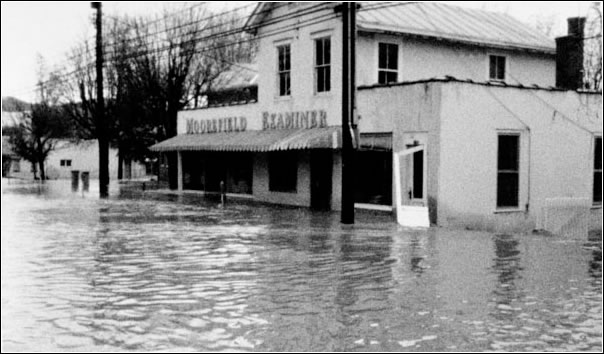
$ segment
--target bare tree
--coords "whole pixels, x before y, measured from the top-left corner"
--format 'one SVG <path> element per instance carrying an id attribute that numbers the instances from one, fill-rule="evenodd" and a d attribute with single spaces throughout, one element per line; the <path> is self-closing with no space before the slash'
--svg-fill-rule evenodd
<path id="1" fill-rule="evenodd" d="M 602 2 L 594 2 L 591 6 L 587 17 L 584 44 L 584 84 L 586 89 L 602 91 L 602 19 Z"/>
<path id="2" fill-rule="evenodd" d="M 30 111 L 24 113 L 23 119 L 15 128 L 10 130 L 9 140 L 16 154 L 20 156 L 31 163 L 34 169 L 34 178 L 37 178 L 36 167 L 37 165 L 39 168 L 41 180 L 46 180 L 45 162 L 50 152 L 55 149 L 58 139 L 68 136 L 69 129 L 62 118 L 61 111 L 58 105 L 60 97 L 59 90 L 61 86 L 61 78 L 56 72 L 46 73 L 46 67 L 43 59 L 39 57 L 38 62 L 39 68 L 38 72 L 39 82 L 39 102 L 31 105 Z"/>
<path id="3" fill-rule="evenodd" d="M 211 14 L 204 5 L 184 5 L 189 7 L 170 12 L 165 12 L 160 19 L 119 17 L 112 22 L 105 24 L 106 52 L 104 76 L 105 82 L 106 119 L 110 122 L 112 141 L 119 147 L 120 157 L 128 166 L 131 160 L 142 160 L 152 155 L 147 148 L 154 143 L 177 135 L 177 113 L 186 107 L 197 106 L 200 95 L 211 88 L 214 80 L 234 63 L 250 61 L 254 54 L 255 44 L 249 41 L 249 36 L 242 29 L 246 17 L 241 14 Z M 94 58 L 89 44 L 85 42 L 74 49 L 71 62 L 75 77 L 66 86 L 67 107 L 82 137 L 96 137 Z M 176 154 L 167 154 L 170 168 L 167 172 L 171 187 L 176 187 Z"/>

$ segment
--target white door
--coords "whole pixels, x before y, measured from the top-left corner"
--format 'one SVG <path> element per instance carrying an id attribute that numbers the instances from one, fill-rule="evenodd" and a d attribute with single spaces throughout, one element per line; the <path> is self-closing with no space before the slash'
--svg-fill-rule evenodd
<path id="1" fill-rule="evenodd" d="M 426 174 L 427 170 L 426 155 L 426 144 L 427 140 L 426 133 L 411 133 L 404 134 L 403 141 L 405 148 L 394 155 L 397 220 L 402 226 L 429 227 L 429 223 L 427 203 L 427 197 Z"/>

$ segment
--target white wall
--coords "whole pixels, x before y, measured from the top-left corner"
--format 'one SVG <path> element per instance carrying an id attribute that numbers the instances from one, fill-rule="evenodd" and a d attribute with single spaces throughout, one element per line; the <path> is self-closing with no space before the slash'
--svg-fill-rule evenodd
<path id="1" fill-rule="evenodd" d="M 431 207 L 431 213 L 436 213 L 431 202 L 438 198 L 438 192 L 440 188 L 438 184 L 440 153 L 440 128 L 441 92 L 439 84 L 419 84 L 387 87 L 359 90 L 357 97 L 360 117 L 359 128 L 360 133 L 375 132 L 393 132 L 393 151 L 397 152 L 405 149 L 403 141 L 403 135 L 411 133 L 427 135 L 426 157 L 427 161 L 426 172 L 426 182 L 427 200 Z M 392 197 L 393 207 L 396 199 L 394 184 Z M 406 177 L 403 173 L 402 185 L 407 185 Z M 408 199 L 407 194 L 403 192 L 403 203 Z M 393 183 L 397 182 L 393 175 Z"/>
<path id="2" fill-rule="evenodd" d="M 547 87 L 555 85 L 555 57 L 513 51 L 492 50 L 478 47 L 458 46 L 435 40 L 428 41 L 381 34 L 368 34 L 364 33 L 359 38 L 357 46 L 358 50 L 357 82 L 361 85 L 372 85 L 377 83 L 378 53 L 378 42 L 395 43 L 399 45 L 399 74 L 398 81 L 413 81 L 438 77 L 451 76 L 461 79 L 469 79 L 480 82 L 488 81 L 488 54 L 503 55 L 507 57 L 507 82 L 511 84 L 521 83 L 525 85 L 535 84 Z"/>
<path id="3" fill-rule="evenodd" d="M 441 158 L 439 182 L 439 221 L 444 224 L 474 224 L 480 228 L 494 229 L 533 228 L 546 198 L 565 197 L 592 199 L 593 167 L 593 136 L 602 131 L 601 97 L 597 95 L 579 94 L 575 92 L 554 92 L 542 90 L 528 90 L 456 83 L 442 84 L 441 145 Z M 519 209 L 514 212 L 499 213 L 496 204 L 497 158 L 498 132 L 514 131 L 521 133 L 520 162 L 520 180 Z M 601 209 L 595 211 L 601 214 Z"/>
<path id="4" fill-rule="evenodd" d="M 76 170 L 82 172 L 87 170 L 90 174 L 89 176 L 92 180 L 98 178 L 99 172 L 99 165 L 98 142 L 95 140 L 88 140 L 77 143 L 73 143 L 66 141 L 60 141 L 57 145 L 56 149 L 50 152 L 45 164 L 48 179 L 67 179 L 71 178 L 71 171 Z M 118 165 L 118 150 L 110 147 L 109 154 L 109 173 L 110 179 L 117 179 Z M 145 177 L 146 173 L 144 165 L 132 162 L 132 174 L 131 178 L 138 178 Z M 60 166 L 60 160 L 71 160 L 71 166 Z"/>
<path id="5" fill-rule="evenodd" d="M 565 197 L 592 199 L 594 135 L 602 135 L 602 96 L 595 94 L 581 94 L 571 91 L 553 91 L 491 86 L 454 82 L 426 83 L 364 89 L 358 92 L 359 112 L 362 116 L 359 126 L 361 132 L 393 131 L 393 150 L 398 151 L 404 148 L 402 139 L 405 134 L 425 132 L 428 136 L 427 159 L 427 193 L 436 203 L 437 221 L 439 225 L 494 230 L 528 230 L 534 228 L 546 199 Z M 504 212 L 496 207 L 498 133 L 515 132 L 520 134 L 520 176 L 519 209 Z M 592 211 L 592 227 L 601 226 L 602 207 L 594 207 Z"/>
<path id="6" fill-rule="evenodd" d="M 341 51 L 341 19 L 337 18 L 311 25 L 315 20 L 334 14 L 333 9 L 327 8 L 321 11 L 260 28 L 258 33 L 259 41 L 259 48 L 257 59 L 259 69 L 258 88 L 258 101 L 261 106 L 273 112 L 283 112 L 313 110 L 326 110 L 329 126 L 341 125 Z M 331 91 L 324 93 L 315 94 L 314 71 L 314 38 L 331 37 Z M 280 97 L 277 84 L 277 70 L 278 66 L 277 45 L 290 43 L 291 53 L 291 97 Z M 294 3 L 276 8 L 265 21 L 311 6 L 316 6 L 318 3 Z M 299 28 L 273 35 L 279 28 L 288 28 L 297 22 L 302 24 Z"/>

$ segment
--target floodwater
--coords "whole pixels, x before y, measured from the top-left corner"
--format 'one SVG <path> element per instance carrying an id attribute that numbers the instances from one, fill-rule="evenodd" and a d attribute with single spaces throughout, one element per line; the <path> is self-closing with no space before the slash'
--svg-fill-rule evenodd
<path id="1" fill-rule="evenodd" d="M 400 228 L 385 216 L 359 215 L 355 226 L 340 225 L 338 213 L 314 213 L 307 210 L 229 203 L 225 208 L 197 197 L 179 197 L 150 193 L 120 193 L 117 185 L 111 187 L 112 199 L 99 200 L 96 192 L 72 192 L 68 182 L 48 182 L 43 186 L 2 182 L 2 343 L 4 351 L 459 351 L 602 351 L 602 254 L 601 231 L 590 240 L 572 240 L 550 235 L 508 235 L 439 229 L 417 230 Z"/>

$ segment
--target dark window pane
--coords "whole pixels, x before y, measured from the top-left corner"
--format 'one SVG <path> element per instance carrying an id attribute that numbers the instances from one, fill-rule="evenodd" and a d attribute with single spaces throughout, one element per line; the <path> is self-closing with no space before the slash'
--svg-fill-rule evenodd
<path id="1" fill-rule="evenodd" d="M 285 66 L 284 63 L 284 58 L 283 49 L 282 47 L 278 47 L 278 69 L 279 71 L 283 71 Z"/>
<path id="2" fill-rule="evenodd" d="M 498 57 L 497 62 L 497 73 L 498 71 L 497 79 L 502 80 L 506 79 L 505 78 L 505 57 Z"/>
<path id="3" fill-rule="evenodd" d="M 494 79 L 496 79 L 497 75 L 496 70 L 496 57 L 494 56 L 490 56 L 489 73 L 489 78 Z"/>
<path id="4" fill-rule="evenodd" d="M 379 43 L 379 68 L 387 68 L 387 45 L 384 43 Z"/>
<path id="5" fill-rule="evenodd" d="M 387 72 L 386 77 L 387 75 L 387 83 L 393 82 L 397 82 L 397 73 L 395 72 Z"/>
<path id="6" fill-rule="evenodd" d="M 594 176 L 593 195 L 593 202 L 597 203 L 601 203 L 602 201 L 602 172 L 600 171 L 598 172 L 594 172 Z"/>
<path id="7" fill-rule="evenodd" d="M 315 54 L 316 60 L 316 65 L 322 65 L 323 63 L 323 44 L 321 40 L 316 40 L 315 43 L 316 50 Z"/>
<path id="8" fill-rule="evenodd" d="M 271 152 L 269 155 L 269 191 L 288 192 L 295 192 L 297 187 L 297 155 L 295 151 L 282 151 L 278 152 Z"/>
<path id="9" fill-rule="evenodd" d="M 324 64 L 331 64 L 330 51 L 331 42 L 329 38 L 328 38 L 324 40 L 325 45 L 324 50 Z"/>
<path id="10" fill-rule="evenodd" d="M 398 69 L 398 46 L 393 44 L 388 45 L 388 68 L 394 70 Z"/>
<path id="11" fill-rule="evenodd" d="M 325 68 L 321 67 L 319 68 L 317 68 L 317 92 L 321 92 L 325 91 L 324 80 L 324 72 Z"/>
<path id="12" fill-rule="evenodd" d="M 330 91 L 330 67 L 328 66 L 329 67 L 325 67 L 325 91 Z"/>
<path id="13" fill-rule="evenodd" d="M 498 170 L 514 171 L 518 171 L 519 162 L 518 159 L 519 140 L 519 136 L 513 135 L 499 135 L 498 154 Z"/>
<path id="14" fill-rule="evenodd" d="M 518 173 L 510 173 L 501 172 L 498 173 L 497 190 L 497 207 L 518 207 L 518 194 L 519 178 Z"/>
<path id="15" fill-rule="evenodd" d="M 413 154 L 413 198 L 418 199 L 423 198 L 423 157 L 424 156 L 423 151 L 418 151 Z"/>
<path id="16" fill-rule="evenodd" d="M 283 74 L 279 74 L 279 91 L 281 96 L 285 95 L 286 90 L 285 85 L 285 75 Z"/>
<path id="17" fill-rule="evenodd" d="M 378 74 L 378 82 L 379 84 L 383 84 L 387 83 L 387 79 L 386 72 L 383 71 L 379 71 Z"/>
<path id="18" fill-rule="evenodd" d="M 601 170 L 602 168 L 602 138 L 598 137 L 595 141 L 594 165 L 594 169 Z"/>

